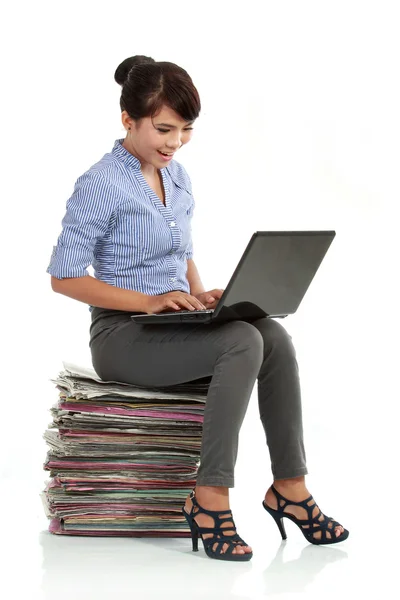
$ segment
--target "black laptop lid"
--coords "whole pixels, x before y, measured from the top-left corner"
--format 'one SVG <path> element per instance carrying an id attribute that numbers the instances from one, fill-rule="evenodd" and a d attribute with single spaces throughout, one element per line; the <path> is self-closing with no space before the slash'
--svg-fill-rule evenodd
<path id="1" fill-rule="evenodd" d="M 215 311 L 215 317 L 222 310 L 231 308 L 250 315 L 264 314 L 272 316 L 285 316 L 296 311 L 306 292 L 335 236 L 335 231 L 299 231 L 285 232 L 279 231 L 269 232 L 261 231 L 254 233 Z"/>

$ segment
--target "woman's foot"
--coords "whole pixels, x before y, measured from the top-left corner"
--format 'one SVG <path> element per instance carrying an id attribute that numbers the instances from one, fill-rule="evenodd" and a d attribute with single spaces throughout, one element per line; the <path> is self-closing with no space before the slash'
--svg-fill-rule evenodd
<path id="1" fill-rule="evenodd" d="M 225 511 L 230 510 L 229 501 L 229 488 L 225 487 L 203 486 L 196 486 L 195 491 L 197 502 L 205 509 L 212 511 Z M 194 516 L 195 521 L 199 527 L 215 527 L 215 521 L 211 516 L 200 513 L 198 516 Z M 251 546 L 242 546 L 238 542 L 232 553 L 235 554 L 243 554 L 252 552 Z M 228 527 L 234 525 L 232 521 L 223 523 L 224 534 L 228 536 L 232 535 L 236 532 Z M 189 515 L 193 505 L 189 495 L 186 499 L 184 509 Z M 226 542 L 222 548 L 221 553 L 225 553 L 229 546 Z M 203 538 L 206 539 L 214 535 L 213 534 L 203 534 Z M 214 551 L 218 545 L 218 541 L 211 547 Z M 226 516 L 220 514 L 221 517 Z M 194 514 L 196 514 L 196 508 Z"/>
<path id="2" fill-rule="evenodd" d="M 305 500 L 311 495 L 306 486 L 304 477 L 297 477 L 297 478 L 277 480 L 273 483 L 275 489 L 287 499 L 296 502 L 300 502 Z M 299 519 L 308 519 L 307 511 L 303 507 L 289 504 L 283 510 Z M 265 496 L 265 504 L 269 507 L 277 511 L 278 505 L 277 498 L 270 487 Z M 341 525 L 334 528 L 334 536 L 338 537 L 345 531 Z M 313 517 L 317 516 L 320 510 L 316 504 L 312 513 Z M 313 534 L 314 539 L 321 539 L 321 530 Z M 327 538 L 331 540 L 331 533 L 327 530 Z M 333 528 L 332 522 L 328 522 L 328 529 Z M 325 521 L 325 517 L 321 514 L 319 521 Z M 314 503 L 314 499 L 308 503 L 311 507 Z"/>

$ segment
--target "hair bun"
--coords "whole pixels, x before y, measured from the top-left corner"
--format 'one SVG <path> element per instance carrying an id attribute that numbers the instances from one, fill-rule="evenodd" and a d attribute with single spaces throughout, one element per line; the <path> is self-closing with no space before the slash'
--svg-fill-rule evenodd
<path id="1" fill-rule="evenodd" d="M 122 86 L 125 82 L 128 77 L 130 71 L 134 66 L 142 64 L 148 64 L 157 62 L 153 58 L 142 55 L 135 55 L 124 60 L 117 68 L 114 75 L 114 78 L 117 83 Z"/>

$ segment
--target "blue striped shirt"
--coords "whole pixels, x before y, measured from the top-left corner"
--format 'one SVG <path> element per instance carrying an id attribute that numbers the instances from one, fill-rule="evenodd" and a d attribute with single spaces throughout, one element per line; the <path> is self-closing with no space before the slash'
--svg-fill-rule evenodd
<path id="1" fill-rule="evenodd" d="M 52 253 L 47 272 L 59 279 L 89 275 L 87 267 L 92 264 L 95 277 L 111 285 L 140 292 L 149 295 L 156 295 L 178 290 L 190 293 L 190 287 L 186 276 L 188 259 L 193 257 L 193 249 L 191 233 L 191 220 L 195 204 L 190 179 L 183 166 L 174 159 L 164 168 L 160 169 L 165 191 L 166 206 L 148 184 L 141 171 L 141 162 L 124 148 L 121 140 L 116 140 L 111 152 L 106 154 L 76 181 L 73 193 L 67 202 L 65 215 L 62 221 L 62 229 Z"/>

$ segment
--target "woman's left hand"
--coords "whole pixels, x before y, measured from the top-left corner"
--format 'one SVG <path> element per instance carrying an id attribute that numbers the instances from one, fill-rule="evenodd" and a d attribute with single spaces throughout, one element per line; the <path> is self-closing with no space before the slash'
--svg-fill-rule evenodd
<path id="1" fill-rule="evenodd" d="M 202 292 L 198 294 L 194 294 L 195 297 L 206 306 L 207 309 L 214 309 L 216 306 L 224 291 L 223 289 L 214 289 L 207 292 Z"/>

